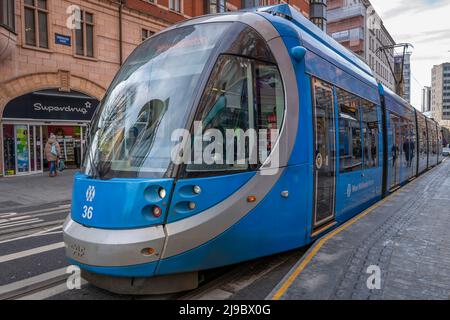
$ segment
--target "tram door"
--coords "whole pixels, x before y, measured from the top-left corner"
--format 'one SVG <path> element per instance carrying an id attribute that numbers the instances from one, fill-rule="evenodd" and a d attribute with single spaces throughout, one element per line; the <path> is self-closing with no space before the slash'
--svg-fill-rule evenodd
<path id="1" fill-rule="evenodd" d="M 390 187 L 392 188 L 396 186 L 400 183 L 400 170 L 402 158 L 402 150 L 401 127 L 401 119 L 391 113 L 390 118 L 390 123 L 392 131 L 391 163 L 391 183 Z"/>
<path id="2" fill-rule="evenodd" d="M 313 95 L 314 105 L 313 109 L 314 139 L 314 154 L 315 158 L 314 173 L 315 192 L 314 195 L 315 199 L 313 217 L 313 228 L 317 228 L 334 219 L 335 211 L 336 157 L 336 137 L 333 94 L 332 87 L 316 79 L 313 79 Z"/>

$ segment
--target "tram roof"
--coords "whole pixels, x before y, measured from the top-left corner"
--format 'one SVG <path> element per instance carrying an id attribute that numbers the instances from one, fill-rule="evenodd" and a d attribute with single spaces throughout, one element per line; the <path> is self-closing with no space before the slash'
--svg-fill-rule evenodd
<path id="1" fill-rule="evenodd" d="M 421 112 L 415 108 L 407 101 L 401 97 L 391 90 L 380 83 L 379 86 L 381 94 L 391 99 L 396 103 L 410 110 L 417 111 L 420 115 L 421 113 Z"/>
<path id="2" fill-rule="evenodd" d="M 361 70 L 373 78 L 373 73 L 369 66 L 359 58 L 354 53 L 343 46 L 319 28 L 294 8 L 287 4 L 280 4 L 276 5 L 241 10 L 243 11 L 264 12 L 269 13 L 275 16 L 280 16 L 285 18 L 293 23 L 298 27 L 323 45 L 324 45 L 349 62 L 354 66 Z"/>

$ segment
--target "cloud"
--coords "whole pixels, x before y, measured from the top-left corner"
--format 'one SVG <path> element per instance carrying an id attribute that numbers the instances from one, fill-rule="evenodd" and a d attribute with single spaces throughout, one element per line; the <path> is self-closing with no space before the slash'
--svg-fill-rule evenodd
<path id="1" fill-rule="evenodd" d="M 431 70 L 433 65 L 437 65 L 450 60 L 450 0 L 370 0 L 373 6 L 382 19 L 386 28 L 398 43 L 410 43 L 415 47 L 412 51 L 411 62 L 412 78 L 415 79 L 411 84 L 412 88 L 412 104 L 419 107 L 421 103 L 421 90 L 423 85 L 430 85 L 431 81 Z"/>
<path id="2" fill-rule="evenodd" d="M 448 0 L 402 0 L 397 2 L 397 6 L 385 11 L 382 15 L 382 19 L 392 19 L 398 16 L 407 14 L 411 14 L 433 10 L 446 6 L 449 4 Z"/>
<path id="3" fill-rule="evenodd" d="M 415 61 L 429 61 L 427 62 L 434 61 L 438 61 L 443 57 L 440 55 L 415 55 L 414 58 Z"/>
<path id="4" fill-rule="evenodd" d="M 434 42 L 446 43 L 450 41 L 450 28 L 446 29 L 440 29 L 425 31 L 420 32 L 416 33 L 396 34 L 395 37 L 403 42 L 411 42 L 414 46 L 414 44 L 425 43 L 423 44 L 430 43 L 436 43 Z"/>

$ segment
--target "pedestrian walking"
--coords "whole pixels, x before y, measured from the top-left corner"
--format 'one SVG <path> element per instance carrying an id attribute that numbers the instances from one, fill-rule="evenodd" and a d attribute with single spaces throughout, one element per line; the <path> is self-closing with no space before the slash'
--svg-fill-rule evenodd
<path id="1" fill-rule="evenodd" d="M 56 139 L 56 137 L 52 132 L 45 146 L 45 155 L 48 162 L 50 171 L 49 174 L 50 177 L 53 177 L 57 175 L 57 163 L 59 158 L 61 154 L 61 151 L 60 146 Z"/>

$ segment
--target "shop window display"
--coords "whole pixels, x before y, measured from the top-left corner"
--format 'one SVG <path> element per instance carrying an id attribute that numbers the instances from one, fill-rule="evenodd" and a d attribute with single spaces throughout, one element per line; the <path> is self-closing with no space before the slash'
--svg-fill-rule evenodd
<path id="1" fill-rule="evenodd" d="M 65 162 L 65 166 L 69 168 L 76 168 L 80 167 L 81 161 L 81 127 L 65 126 L 47 126 L 45 131 L 46 133 L 45 142 L 51 133 L 54 133 L 61 148 L 61 156 Z M 48 164 L 45 165 L 48 166 Z"/>
<path id="2" fill-rule="evenodd" d="M 82 161 L 82 139 L 83 129 L 79 126 L 65 126 L 53 125 L 45 126 L 37 124 L 3 124 L 3 151 L 3 157 L 4 161 L 3 166 L 4 169 L 3 174 L 7 176 L 22 174 L 38 173 L 49 169 L 47 160 L 43 154 L 43 147 L 47 141 L 52 132 L 56 135 L 61 148 L 61 156 L 64 162 L 66 168 L 80 168 Z"/>

